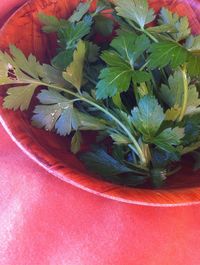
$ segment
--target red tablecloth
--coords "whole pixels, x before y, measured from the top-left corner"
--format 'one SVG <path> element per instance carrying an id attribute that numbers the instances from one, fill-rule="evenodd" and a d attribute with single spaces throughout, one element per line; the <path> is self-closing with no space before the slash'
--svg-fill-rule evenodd
<path id="1" fill-rule="evenodd" d="M 163 208 L 135 206 L 114 201 L 96 196 L 76 188 L 61 181 L 46 172 L 23 154 L 10 139 L 0 124 L 0 226 L 0 265 L 175 265 L 200 265 L 200 205 L 185 207 Z M 0 15 L 5 14 L 16 1 L 0 1 Z"/>

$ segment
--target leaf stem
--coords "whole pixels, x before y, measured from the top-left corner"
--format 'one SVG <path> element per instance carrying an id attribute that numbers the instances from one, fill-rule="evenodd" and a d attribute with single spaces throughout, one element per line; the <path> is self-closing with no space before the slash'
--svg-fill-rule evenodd
<path id="1" fill-rule="evenodd" d="M 130 26 L 131 26 L 137 31 L 143 32 L 145 34 L 153 41 L 157 43 L 158 43 L 158 40 L 149 32 L 145 29 L 143 28 L 139 28 L 135 26 L 135 25 L 131 20 L 127 19 L 126 21 L 127 21 Z"/>
<path id="2" fill-rule="evenodd" d="M 188 94 L 188 84 L 186 68 L 186 64 L 184 64 L 181 71 L 182 72 L 183 84 L 183 101 L 181 110 L 180 115 L 178 120 L 179 122 L 183 120 L 181 119 L 183 119 L 187 108 Z"/>

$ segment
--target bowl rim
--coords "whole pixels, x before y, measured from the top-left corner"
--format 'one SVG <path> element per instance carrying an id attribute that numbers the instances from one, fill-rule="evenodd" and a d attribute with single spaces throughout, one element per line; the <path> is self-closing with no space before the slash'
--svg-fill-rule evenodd
<path id="1" fill-rule="evenodd" d="M 200 204 L 200 187 L 181 188 L 177 189 L 169 190 L 145 190 L 143 189 L 126 187 L 113 184 L 109 184 L 109 188 L 102 190 L 103 180 L 95 179 L 95 183 L 93 176 L 88 176 L 88 180 L 86 184 L 83 182 L 79 182 L 76 177 L 74 179 L 74 173 L 76 176 L 78 171 L 74 171 L 68 172 L 67 176 L 60 171 L 52 168 L 49 164 L 46 158 L 49 155 L 47 151 L 43 150 L 42 147 L 38 146 L 36 141 L 32 141 L 30 146 L 30 137 L 22 130 L 16 131 L 11 121 L 7 117 L 10 111 L 4 110 L 2 108 L 2 104 L 0 104 L 0 122 L 10 137 L 25 154 L 39 165 L 51 174 L 68 183 L 81 189 L 94 194 L 107 198 L 121 202 L 138 205 L 163 207 L 186 206 Z M 10 18 L 6 21 L 0 30 L 0 37 L 4 34 L 8 25 L 12 25 L 15 18 L 22 15 L 25 8 L 32 5 L 37 1 L 43 1 L 41 0 L 29 0 L 13 13 Z M 36 155 L 33 151 L 33 146 L 35 146 L 39 152 L 39 155 Z M 26 141 L 21 141 L 21 136 L 23 133 L 23 139 L 26 139 Z M 60 162 L 54 158 L 59 167 Z M 81 172 L 78 173 L 81 177 Z M 51 4 L 55 4 L 55 1 Z"/>

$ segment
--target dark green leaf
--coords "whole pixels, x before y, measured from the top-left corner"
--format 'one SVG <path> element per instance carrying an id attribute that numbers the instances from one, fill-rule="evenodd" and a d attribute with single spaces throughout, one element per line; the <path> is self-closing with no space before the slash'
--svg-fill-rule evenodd
<path id="1" fill-rule="evenodd" d="M 71 62 L 72 62 L 73 58 L 74 49 L 68 49 L 60 52 L 52 59 L 51 64 L 55 67 L 63 71 L 64 70 L 68 67 Z"/>
<path id="2" fill-rule="evenodd" d="M 103 176 L 111 176 L 120 175 L 126 173 L 130 173 L 133 171 L 125 165 L 116 160 L 102 149 L 100 149 L 94 150 L 96 151 L 86 153 L 81 156 L 81 160 L 83 160 L 86 165 L 90 170 Z"/>
<path id="3" fill-rule="evenodd" d="M 112 20 L 104 15 L 98 14 L 100 15 L 95 16 L 94 18 L 94 22 L 95 32 L 97 32 L 103 36 L 106 36 L 104 37 L 111 35 L 113 31 L 114 24 L 113 20 Z"/>

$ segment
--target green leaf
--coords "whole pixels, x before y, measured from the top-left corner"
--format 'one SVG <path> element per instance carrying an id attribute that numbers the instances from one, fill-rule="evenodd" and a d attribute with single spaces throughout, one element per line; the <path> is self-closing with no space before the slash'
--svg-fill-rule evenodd
<path id="1" fill-rule="evenodd" d="M 170 107 L 172 108 L 170 113 L 170 110 L 168 110 L 167 115 L 174 114 L 175 116 L 176 112 L 178 115 L 178 109 L 182 106 L 183 96 L 183 85 L 184 87 L 182 75 L 180 70 L 177 71 L 176 70 L 172 76 L 171 74 L 168 80 L 168 85 L 162 84 L 161 86 L 160 93 L 161 97 L 166 104 Z M 200 111 L 199 107 L 200 103 L 199 94 L 195 85 L 189 85 L 188 90 L 188 97 L 186 113 L 184 114 L 192 114 Z"/>
<path id="2" fill-rule="evenodd" d="M 196 54 L 191 52 L 189 53 L 188 54 L 188 64 L 187 68 L 190 75 L 193 76 L 200 76 L 200 53 L 196 55 Z"/>
<path id="3" fill-rule="evenodd" d="M 32 78 L 39 79 L 39 77 L 43 77 L 43 69 L 41 64 L 37 61 L 36 57 L 31 54 L 26 58 L 23 52 L 15 46 L 14 45 L 10 45 L 10 52 L 14 61 L 14 63 L 13 67 L 15 68 L 17 66 L 20 70 L 19 72 L 18 69 L 15 69 L 20 76 L 22 77 L 24 76 L 21 70 L 31 76 Z"/>
<path id="4" fill-rule="evenodd" d="M 173 68 L 176 68 L 187 61 L 188 56 L 188 52 L 186 49 L 175 42 L 167 41 L 160 41 L 162 42 L 155 43 L 151 45 L 150 50 L 151 54 L 149 58 L 151 60 L 150 61 L 149 65 L 150 69 L 162 68 L 168 65 L 169 65 Z"/>
<path id="5" fill-rule="evenodd" d="M 174 72 L 174 74 L 169 76 L 168 81 L 168 85 L 162 84 L 161 86 L 160 93 L 161 97 L 166 104 L 170 107 L 178 106 L 177 107 L 177 108 L 182 106 L 183 94 L 183 79 L 182 74 L 180 70 L 178 70 Z"/>
<path id="6" fill-rule="evenodd" d="M 104 15 L 99 14 L 94 17 L 94 26 L 95 32 L 97 32 L 103 36 L 107 37 L 108 36 L 112 34 L 114 26 L 114 24 L 113 20 L 112 20 Z"/>
<path id="7" fill-rule="evenodd" d="M 192 76 L 200 76 L 200 58 L 199 54 L 195 55 L 197 54 L 191 52 L 184 47 L 182 46 L 178 43 L 171 41 L 166 41 L 168 40 L 164 41 L 161 41 L 157 43 L 152 44 L 150 48 L 150 52 L 151 52 L 149 59 L 150 61 L 149 65 L 150 69 L 162 68 L 168 65 L 175 69 L 179 66 L 184 63 L 187 63 L 187 67 L 188 73 Z"/>
<path id="8" fill-rule="evenodd" d="M 104 99 L 108 97 L 112 97 L 118 93 L 125 91 L 127 91 L 130 86 L 132 79 L 134 83 L 135 82 L 141 83 L 146 81 L 149 80 L 150 76 L 147 72 L 134 70 L 131 66 L 116 53 L 114 52 L 104 52 L 102 56 L 102 59 L 110 66 L 108 67 L 103 69 L 100 74 L 99 78 L 100 80 L 97 85 L 97 89 L 96 94 L 97 99 Z"/>
<path id="9" fill-rule="evenodd" d="M 2 65 L 0 73 L 0 85 L 9 84 L 14 84 L 15 86 L 11 88 L 7 91 L 8 96 L 5 97 L 3 107 L 9 109 L 14 109 L 27 110 L 30 104 L 33 95 L 35 90 L 40 84 L 42 78 L 45 78 L 46 72 L 45 65 L 41 65 L 31 53 L 27 59 L 21 50 L 12 45 L 10 47 L 10 52 L 11 56 L 6 53 L 0 52 L 0 64 Z"/>
<path id="10" fill-rule="evenodd" d="M 82 142 L 82 137 L 80 132 L 78 131 L 76 131 L 72 138 L 71 143 L 71 151 L 73 154 L 77 154 L 80 150 Z"/>
<path id="11" fill-rule="evenodd" d="M 110 135 L 110 136 L 114 142 L 114 144 L 121 145 L 126 145 L 130 144 L 130 142 L 129 138 L 128 138 L 125 136 L 119 133 L 114 133 L 113 131 Z"/>
<path id="12" fill-rule="evenodd" d="M 189 87 L 188 94 L 188 98 L 187 105 L 186 114 L 190 114 L 190 115 L 195 113 L 200 112 L 200 107 L 199 109 L 200 104 L 199 91 L 198 93 L 197 89 L 195 85 L 190 85 Z"/>
<path id="13" fill-rule="evenodd" d="M 64 70 L 68 67 L 73 60 L 73 57 L 74 49 L 69 49 L 62 51 L 57 54 L 51 61 L 51 63 L 54 67 L 63 71 Z"/>
<path id="14" fill-rule="evenodd" d="M 176 146 L 180 145 L 181 141 L 181 140 L 184 136 L 184 130 L 185 129 L 176 127 L 177 128 L 172 129 L 170 128 L 166 129 L 163 131 L 153 139 L 152 143 L 153 143 L 159 147 L 159 148 L 168 152 L 176 152 L 175 146 Z"/>
<path id="15" fill-rule="evenodd" d="M 75 110 L 75 114 L 77 118 L 78 122 L 78 129 L 82 131 L 82 130 L 91 131 L 102 131 L 107 130 L 110 125 L 107 121 L 101 118 L 95 117 L 91 115 L 81 112 L 77 110 Z"/>
<path id="16" fill-rule="evenodd" d="M 155 17 L 154 12 L 152 9 L 149 9 L 148 2 L 145 0 L 117 0 L 115 4 L 116 6 L 116 10 L 119 16 L 129 19 L 135 22 L 136 23 L 143 29 L 145 25 L 153 21 Z"/>
<path id="17" fill-rule="evenodd" d="M 28 109 L 33 95 L 37 86 L 38 85 L 32 84 L 28 84 L 30 85 L 18 86 L 17 88 L 13 87 L 8 89 L 7 94 L 8 94 L 4 99 L 3 107 L 7 109 L 11 109 L 15 110 L 19 109 L 22 111 L 26 110 Z"/>
<path id="18" fill-rule="evenodd" d="M 111 42 L 110 46 L 118 52 L 122 58 L 128 62 L 131 66 L 133 66 L 135 62 L 149 47 L 150 43 L 149 38 L 148 38 L 144 35 L 137 36 L 132 32 L 128 32 L 118 31 L 118 37 L 117 37 Z"/>
<path id="19" fill-rule="evenodd" d="M 170 12 L 168 9 L 164 8 L 162 8 L 160 14 L 159 24 L 169 25 L 173 27 L 178 32 L 176 33 L 171 33 L 170 31 L 170 36 L 177 41 L 180 41 L 185 39 L 190 35 L 191 31 L 189 26 L 189 22 L 187 17 L 179 17 L 179 15 L 175 13 Z"/>
<path id="20" fill-rule="evenodd" d="M 176 33 L 177 31 L 174 26 L 175 25 L 166 24 L 161 25 L 152 27 L 148 27 L 147 30 L 148 31 L 152 33 Z"/>
<path id="21" fill-rule="evenodd" d="M 108 97 L 111 97 L 115 95 L 120 92 L 127 91 L 129 87 L 132 80 L 134 80 L 134 82 L 138 82 L 140 83 L 149 80 L 149 74 L 145 72 L 141 71 L 135 71 L 128 66 L 122 67 L 118 66 L 120 67 L 109 67 L 102 70 L 99 76 L 100 80 L 97 85 L 96 96 L 97 99 L 104 99 Z"/>
<path id="22" fill-rule="evenodd" d="M 176 105 L 175 106 L 167 110 L 165 114 L 165 120 L 170 121 L 176 121 L 180 114 L 181 110 L 181 108 Z"/>
<path id="23" fill-rule="evenodd" d="M 192 35 L 188 37 L 186 41 L 185 46 L 188 50 L 193 52 L 196 53 L 200 53 L 200 35 L 196 36 L 192 36 Z"/>
<path id="24" fill-rule="evenodd" d="M 86 44 L 86 48 L 87 52 L 86 53 L 86 57 L 89 63 L 93 63 L 97 61 L 98 59 L 100 48 L 99 46 L 91 42 L 87 41 L 84 43 Z"/>
<path id="25" fill-rule="evenodd" d="M 87 167 L 88 168 L 92 171 L 100 175 L 105 176 L 111 176 L 120 175 L 126 173 L 130 173 L 133 171 L 125 165 L 116 160 L 102 149 L 97 149 L 92 152 L 90 152 L 86 153 L 81 156 L 81 160 L 83 160 Z"/>
<path id="26" fill-rule="evenodd" d="M 32 118 L 32 124 L 37 127 L 42 128 L 44 127 L 46 130 L 50 131 L 55 127 L 57 133 L 61 135 L 61 136 L 65 136 L 70 134 L 72 130 L 77 130 L 78 128 L 78 123 L 74 111 L 73 107 L 73 103 L 69 100 L 56 91 L 55 91 L 51 89 L 47 90 L 42 90 L 37 97 L 43 105 L 39 105 L 35 107 L 34 111 L 34 114 Z"/>
<path id="27" fill-rule="evenodd" d="M 65 80 L 72 84 L 79 92 L 82 84 L 84 63 L 86 52 L 86 47 L 85 43 L 82 40 L 78 42 L 77 48 L 73 55 L 73 62 L 70 64 L 66 70 L 66 72 L 63 72 L 63 76 Z"/>
<path id="28" fill-rule="evenodd" d="M 75 22 L 79 22 L 83 17 L 89 10 L 92 0 L 89 1 L 85 2 L 87 3 L 80 3 L 77 7 L 73 14 L 72 15 L 68 20 L 73 23 Z"/>
<path id="29" fill-rule="evenodd" d="M 150 139 L 155 136 L 165 118 L 165 116 L 163 110 L 154 96 L 150 96 L 148 95 L 146 96 L 145 96 L 139 101 L 138 106 L 133 109 L 131 113 L 132 113 L 132 120 L 133 124 L 138 131 L 143 134 L 146 138 Z"/>
<path id="30" fill-rule="evenodd" d="M 51 16 L 47 15 L 44 13 L 39 13 L 38 16 L 39 20 L 44 26 L 42 28 L 43 31 L 47 33 L 51 33 L 56 32 L 59 30 L 60 26 L 60 22 L 55 16 Z"/>
<path id="31" fill-rule="evenodd" d="M 77 41 L 78 42 L 84 37 L 88 34 L 90 33 L 91 29 L 92 21 L 93 23 L 91 16 L 88 15 L 84 17 L 84 19 L 77 23 L 70 23 L 68 20 L 67 22 L 65 26 L 66 27 L 61 27 L 58 33 L 59 44 L 63 50 L 76 48 Z"/>

